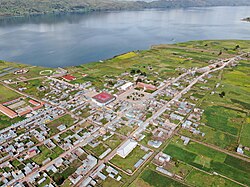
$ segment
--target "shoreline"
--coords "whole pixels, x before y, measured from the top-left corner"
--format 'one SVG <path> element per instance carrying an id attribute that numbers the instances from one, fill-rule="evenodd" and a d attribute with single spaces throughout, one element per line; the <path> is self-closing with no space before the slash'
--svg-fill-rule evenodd
<path id="1" fill-rule="evenodd" d="M 71 11 L 53 11 L 41 13 L 31 13 L 15 14 L 11 14 L 1 15 L 0 13 L 0 21 L 1 19 L 10 18 L 22 18 L 39 16 L 54 15 L 58 15 L 77 14 L 85 14 L 97 12 L 114 12 L 133 11 L 138 11 L 153 10 L 157 10 L 162 11 L 160 10 L 179 9 L 198 8 L 220 7 L 249 7 L 250 5 L 250 4 L 248 5 L 214 5 L 188 6 L 179 6 L 173 7 L 175 6 L 169 7 L 153 7 L 139 8 L 141 7 L 135 8 L 129 8 L 105 9 L 91 9 L 93 8 L 87 9 L 83 9 Z M 245 19 L 244 17 L 242 20 Z"/>
<path id="2" fill-rule="evenodd" d="M 240 39 L 213 39 L 209 40 L 190 40 L 182 42 L 169 43 L 161 44 L 152 44 L 149 48 L 145 49 L 143 49 L 133 50 L 117 54 L 109 58 L 103 59 L 101 59 L 97 61 L 91 61 L 86 63 L 82 63 L 77 65 L 61 66 L 53 67 L 36 65 L 19 62 L 8 61 L 0 58 L 0 63 L 1 65 L 1 61 L 5 63 L 10 63 L 18 65 L 32 66 L 34 67 L 49 68 L 53 69 L 60 68 L 70 68 L 74 67 L 87 65 L 94 64 L 100 64 L 107 61 L 112 60 L 120 56 L 125 55 L 132 52 L 136 53 L 140 53 L 142 51 L 147 51 L 152 50 L 157 47 L 164 47 L 168 45 L 170 46 L 173 45 L 183 44 L 191 42 L 213 42 L 211 41 L 220 42 L 227 42 L 234 41 L 239 42 L 250 41 L 250 38 L 249 40 L 245 39 L 244 40 Z"/>

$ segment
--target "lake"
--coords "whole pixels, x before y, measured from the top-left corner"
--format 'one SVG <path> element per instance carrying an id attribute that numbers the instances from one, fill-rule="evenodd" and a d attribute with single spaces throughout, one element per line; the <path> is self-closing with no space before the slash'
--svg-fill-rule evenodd
<path id="1" fill-rule="evenodd" d="M 77 65 L 110 58 L 118 54 L 140 49 L 147 49 L 154 44 L 171 43 L 182 42 L 192 40 L 217 39 L 237 39 L 250 40 L 250 23 L 242 22 L 241 18 L 250 17 L 250 7 L 209 7 L 207 8 L 195 8 L 177 9 L 155 10 L 133 11 L 109 12 L 99 12 L 83 14 L 49 15 L 25 17 L 0 18 L 0 59 L 4 60 L 51 67 L 61 67 Z"/>

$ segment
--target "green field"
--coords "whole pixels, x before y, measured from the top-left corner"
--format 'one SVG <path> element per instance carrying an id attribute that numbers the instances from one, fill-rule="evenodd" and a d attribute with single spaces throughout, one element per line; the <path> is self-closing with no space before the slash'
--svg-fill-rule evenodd
<path id="1" fill-rule="evenodd" d="M 122 185 L 122 183 L 117 181 L 116 180 L 109 177 L 102 183 L 101 184 L 100 186 L 105 187 L 118 187 Z"/>
<path id="2" fill-rule="evenodd" d="M 205 124 L 209 126 L 227 133 L 234 135 L 238 135 L 241 127 L 240 120 L 241 119 L 245 117 L 245 114 L 240 112 L 229 109 L 223 107 L 217 106 L 210 106 L 205 109 L 204 116 L 205 120 Z"/>
<path id="3" fill-rule="evenodd" d="M 238 137 L 224 132 L 219 130 L 214 129 L 208 126 L 203 126 L 202 124 L 199 128 L 199 129 L 201 132 L 205 132 L 205 136 L 203 137 L 200 135 L 195 135 L 187 130 L 185 129 L 181 129 L 180 132 L 182 135 L 190 137 L 207 143 L 212 144 L 225 149 L 231 150 L 235 150 L 235 149 L 238 145 Z"/>
<path id="4" fill-rule="evenodd" d="M 17 93 L 11 90 L 0 84 L 0 103 L 6 102 L 11 100 L 19 98 L 20 96 L 22 96 Z"/>
<path id="5" fill-rule="evenodd" d="M 250 141 L 249 137 L 250 129 L 249 113 L 250 109 L 249 101 L 250 99 L 249 95 L 250 87 L 250 79 L 248 78 L 250 69 L 250 65 L 249 61 L 242 60 L 237 67 L 231 68 L 227 68 L 215 74 L 213 72 L 213 77 L 209 79 L 206 84 L 202 83 L 196 84 L 186 96 L 189 100 L 192 91 L 194 97 L 200 99 L 204 97 L 199 107 L 205 110 L 201 122 L 206 126 L 200 125 L 198 129 L 206 134 L 203 138 L 201 135 L 195 135 L 188 131 L 189 130 L 181 129 L 179 132 L 183 135 L 223 148 L 234 152 L 240 143 L 244 146 L 250 146 Z M 209 91 L 207 95 L 200 88 L 200 86 L 206 86 L 215 89 Z M 225 97 L 220 97 L 220 93 L 225 92 Z M 216 83 L 220 83 L 218 87 L 215 87 Z M 214 94 L 210 94 L 213 90 Z M 240 138 L 240 142 L 238 141 Z"/>
<path id="6" fill-rule="evenodd" d="M 48 158 L 51 158 L 53 154 L 53 152 L 45 146 L 43 145 L 38 147 L 41 152 L 37 155 L 32 158 L 32 160 L 36 163 L 40 165 L 42 165 L 42 162 Z"/>
<path id="7" fill-rule="evenodd" d="M 211 148 L 212 145 L 235 153 L 239 143 L 250 148 L 250 102 L 250 81 L 249 77 L 250 65 L 250 60 L 241 60 L 237 67 L 227 67 L 220 71 L 210 74 L 213 76 L 205 82 L 199 82 L 183 97 L 188 101 L 196 104 L 196 106 L 204 110 L 199 129 L 205 136 L 191 134 L 188 130 L 181 129 L 178 133 L 211 145 L 208 146 L 192 141 L 185 147 L 179 137 L 175 136 L 164 142 L 163 146 L 170 142 L 164 150 L 154 149 L 155 153 L 161 151 L 172 156 L 172 160 L 164 166 L 167 170 L 181 177 L 183 182 L 188 185 L 201 187 L 210 186 L 237 186 L 239 185 L 225 178 L 230 178 L 250 187 L 250 163 Z M 147 81 L 155 82 L 156 86 L 161 81 L 177 76 L 189 68 L 197 68 L 207 66 L 211 60 L 231 58 L 242 51 L 250 51 L 250 41 L 193 41 L 169 45 L 157 45 L 148 50 L 144 50 L 123 54 L 107 60 L 64 68 L 71 74 L 78 78 L 71 84 L 90 81 L 97 91 L 108 90 L 119 80 L 135 81 L 132 75 L 147 76 Z M 122 172 L 122 183 L 109 178 L 105 182 L 100 182 L 99 186 L 120 186 L 134 180 L 131 187 L 145 187 L 186 186 L 181 183 L 165 176 L 155 171 L 152 163 L 146 163 L 132 176 L 127 175 Z M 40 85 L 49 86 L 46 76 L 41 78 L 40 71 L 47 68 L 8 63 L 0 61 L 0 72 L 7 67 L 26 67 L 30 71 L 22 76 L 22 78 L 38 78 L 34 80 L 25 81 L 9 85 L 15 89 L 27 87 L 23 92 L 39 98 L 43 98 L 47 91 L 41 92 L 37 89 Z M 85 146 L 88 153 L 92 153 L 97 157 L 109 148 L 113 150 L 122 143 L 123 137 L 131 133 L 136 128 L 125 125 L 115 131 L 123 136 L 115 134 L 106 141 L 102 141 L 103 137 L 97 139 L 102 142 L 96 147 Z M 128 173 L 133 173 L 135 169 L 134 164 L 147 153 L 138 146 L 124 159 L 116 154 L 109 162 Z M 65 181 L 64 186 L 72 185 L 67 179 L 80 165 L 82 160 L 86 159 L 86 155 L 82 155 L 68 166 L 62 166 L 57 174 L 50 175 L 59 186 Z M 55 159 L 64 151 L 58 146 L 51 150 L 44 145 L 38 147 L 41 152 L 30 160 L 23 161 L 27 163 L 33 161 L 40 165 L 47 158 Z M 68 127 L 72 126 L 75 120 L 68 114 L 48 123 L 49 136 L 59 133 L 58 126 L 64 124 Z M 20 97 L 20 95 L 0 84 L 0 103 Z M 86 124 L 60 134 L 61 144 L 64 138 L 73 134 L 82 127 L 84 128 L 79 135 L 89 131 L 90 124 Z M 10 119 L 0 113 L 0 129 L 7 127 L 23 118 Z M 152 130 L 148 128 L 144 133 L 145 137 L 140 143 L 146 147 L 148 140 L 153 139 Z M 20 80 L 20 75 L 15 75 L 11 73 L 0 78 L 2 80 L 11 79 L 15 81 Z M 83 110 L 79 109 L 82 113 L 79 117 L 85 118 L 90 115 L 89 111 L 93 109 L 89 106 Z M 23 169 L 24 164 L 13 160 L 14 169 Z M 24 133 L 26 129 L 17 129 L 17 135 Z M 164 94 L 157 99 L 170 100 Z M 181 80 L 181 85 L 187 86 L 188 82 Z M 11 169 L 6 167 L 0 171 L 8 171 Z M 190 96 L 194 96 L 199 101 L 194 101 Z M 208 91 L 200 87 L 209 87 Z M 250 156 L 250 152 L 245 151 L 246 155 Z M 153 115 L 148 111 L 147 117 Z M 114 89 L 114 95 L 119 89 Z M 240 50 L 235 48 L 240 45 Z M 223 97 L 219 94 L 226 93 Z M 88 74 L 84 78 L 82 74 Z M 176 86 L 176 90 L 182 90 Z M 174 121 L 177 125 L 180 121 Z M 71 141 L 77 140 L 73 137 Z M 1 153 L 1 157 L 6 156 Z M 219 86 L 215 87 L 218 82 Z"/>
<path id="8" fill-rule="evenodd" d="M 250 130 L 250 117 L 248 117 L 245 124 L 243 126 L 241 135 L 240 139 L 241 145 L 242 143 L 245 147 L 246 146 L 250 147 L 250 138 L 249 134 Z"/>
<path id="9" fill-rule="evenodd" d="M 190 142 L 187 146 L 184 146 L 182 140 L 176 137 L 175 136 L 171 143 L 165 148 L 164 152 L 170 155 L 174 158 L 182 161 L 202 170 L 210 172 L 216 172 L 220 174 L 224 175 L 237 181 L 250 186 L 249 176 L 250 178 L 250 163 L 228 155 L 205 146 L 194 142 Z"/>
<path id="10" fill-rule="evenodd" d="M 11 119 L 5 115 L 0 112 L 0 130 L 10 126 L 11 125 L 24 119 L 23 117 L 19 117 L 12 119 Z"/>
<path id="11" fill-rule="evenodd" d="M 102 143 L 100 143 L 100 144 L 93 148 L 92 147 L 88 145 L 83 148 L 85 148 L 92 152 L 96 157 L 98 157 L 108 149 L 108 147 Z"/>
<path id="12" fill-rule="evenodd" d="M 47 86 L 47 81 L 46 83 L 45 79 L 41 78 L 39 79 L 31 80 L 29 81 L 21 82 L 17 84 L 13 84 L 10 86 L 16 89 L 23 88 L 25 87 L 26 89 L 22 91 L 27 94 L 32 95 L 38 98 L 43 98 L 46 93 L 46 91 L 39 91 L 38 88 L 40 86 Z"/>
<path id="13" fill-rule="evenodd" d="M 143 150 L 139 148 L 141 147 L 137 146 L 126 158 L 123 158 L 118 155 L 116 155 L 111 159 L 111 163 L 112 163 L 117 166 L 121 168 L 125 171 L 129 170 L 133 171 L 137 168 L 134 167 L 134 163 L 135 164 L 147 153 Z"/>
<path id="14" fill-rule="evenodd" d="M 162 175 L 157 172 L 150 169 L 146 169 L 139 177 L 131 186 L 132 187 L 150 187 L 148 186 L 157 187 L 184 187 L 188 185 L 185 185 L 172 179 Z"/>
<path id="15" fill-rule="evenodd" d="M 47 124 L 48 128 L 50 128 L 49 134 L 52 135 L 57 134 L 55 133 L 59 133 L 59 129 L 58 131 L 57 127 L 63 124 L 67 127 L 69 127 L 73 125 L 74 123 L 74 119 L 68 114 L 65 115 Z"/>
<path id="16" fill-rule="evenodd" d="M 111 148 L 112 149 L 114 149 L 119 146 L 122 142 L 122 138 L 115 134 L 114 135 L 104 142 L 104 144 L 105 144 Z"/>
<path id="17" fill-rule="evenodd" d="M 228 186 L 233 187 L 237 187 L 241 186 L 236 183 L 232 182 L 229 180 L 225 179 L 222 177 L 215 175 L 211 175 L 201 171 L 197 170 L 192 170 L 191 172 L 186 179 L 185 182 L 188 184 L 199 187 L 210 186 L 215 186 L 226 187 Z"/>
<path id="18" fill-rule="evenodd" d="M 53 174 L 52 179 L 53 177 L 53 179 L 56 183 L 57 185 L 61 185 L 65 180 L 77 170 L 77 168 L 81 166 L 82 164 L 82 162 L 81 162 L 77 159 L 75 160 L 71 163 L 70 163 L 68 167 L 60 173 L 60 172 Z"/>

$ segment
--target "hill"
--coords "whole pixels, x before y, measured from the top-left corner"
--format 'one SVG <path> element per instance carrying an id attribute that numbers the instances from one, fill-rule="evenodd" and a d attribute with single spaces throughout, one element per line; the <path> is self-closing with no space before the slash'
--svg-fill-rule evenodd
<path id="1" fill-rule="evenodd" d="M 76 12 L 102 11 L 123 10 L 140 10 L 146 8 L 171 8 L 184 7 L 217 6 L 237 6 L 250 5 L 250 2 L 247 0 L 240 0 L 236 1 L 232 0 L 168 0 L 146 1 L 136 1 L 114 0 L 56 0 L 52 1 L 48 0 L 1 0 L 0 5 L 0 16 L 8 16 L 31 15 L 53 13 Z"/>

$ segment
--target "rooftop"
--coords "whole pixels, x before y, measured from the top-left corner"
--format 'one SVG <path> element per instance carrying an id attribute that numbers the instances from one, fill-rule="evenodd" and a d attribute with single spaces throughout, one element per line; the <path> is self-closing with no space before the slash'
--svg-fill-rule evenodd
<path id="1" fill-rule="evenodd" d="M 98 94 L 93 97 L 93 99 L 100 103 L 106 103 L 110 101 L 116 97 L 108 93 L 104 92 L 103 92 L 99 94 Z"/>
<path id="2" fill-rule="evenodd" d="M 68 74 L 68 75 L 63 76 L 62 78 L 68 81 L 71 81 L 76 79 L 77 78 L 73 76 Z"/>

